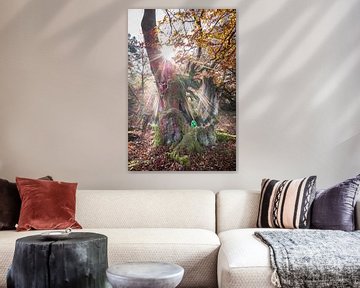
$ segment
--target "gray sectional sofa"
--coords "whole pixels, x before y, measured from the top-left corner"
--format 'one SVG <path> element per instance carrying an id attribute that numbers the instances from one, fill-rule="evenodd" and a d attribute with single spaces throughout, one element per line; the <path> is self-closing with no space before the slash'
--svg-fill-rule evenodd
<path id="1" fill-rule="evenodd" d="M 217 193 L 207 190 L 77 190 L 77 197 L 76 218 L 84 229 L 79 231 L 87 231 L 105 234 L 108 238 L 108 255 L 109 265 L 122 262 L 143 261 L 160 261 L 176 263 L 185 268 L 184 278 L 179 287 L 218 287 L 222 288 L 251 287 L 273 287 L 270 280 L 271 272 L 268 247 L 253 236 L 253 232 L 257 230 L 256 221 L 260 193 L 256 191 L 227 190 Z M 6 277 L 7 269 L 11 265 L 16 238 L 42 233 L 43 231 L 29 231 L 25 232 L 7 231 L 0 231 L 0 288 L 6 287 Z M 357 223 L 360 223 L 360 210 Z"/>

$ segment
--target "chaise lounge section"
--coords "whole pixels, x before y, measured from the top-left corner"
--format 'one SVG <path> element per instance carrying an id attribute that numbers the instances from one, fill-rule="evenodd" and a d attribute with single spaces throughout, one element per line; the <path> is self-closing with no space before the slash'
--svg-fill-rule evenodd
<path id="1" fill-rule="evenodd" d="M 273 288 L 274 286 L 271 282 L 271 278 L 273 272 L 270 265 L 270 255 L 268 246 L 254 236 L 254 231 L 272 230 L 268 228 L 255 228 L 256 224 L 260 198 L 260 191 L 231 190 L 224 190 L 217 193 L 217 232 L 221 243 L 221 247 L 219 251 L 217 271 L 218 271 L 218 288 L 258 287 L 267 288 Z M 356 210 L 357 220 L 357 229 L 359 229 L 360 219 L 360 202 L 357 202 Z"/>

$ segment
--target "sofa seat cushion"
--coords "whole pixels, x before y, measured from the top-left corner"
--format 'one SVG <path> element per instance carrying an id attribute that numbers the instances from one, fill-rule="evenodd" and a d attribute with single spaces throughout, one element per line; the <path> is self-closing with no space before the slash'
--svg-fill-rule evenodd
<path id="1" fill-rule="evenodd" d="M 117 263 L 143 261 L 159 261 L 175 263 L 181 266 L 185 269 L 184 278 L 179 287 L 216 287 L 216 270 L 218 251 L 220 244 L 218 236 L 213 232 L 208 230 L 200 229 L 162 228 L 107 229 L 92 229 L 72 230 L 75 232 L 93 232 L 103 234 L 108 237 L 108 255 L 109 265 L 113 265 Z M 0 256 L 0 287 L 6 287 L 6 276 L 7 270 L 12 261 L 16 239 L 22 237 L 41 233 L 45 231 L 28 231 L 24 232 L 6 231 L 0 231 Z"/>
<path id="2" fill-rule="evenodd" d="M 221 232 L 219 235 L 221 246 L 219 253 L 218 264 L 218 278 L 219 288 L 256 287 L 262 287 L 267 288 L 274 287 L 271 283 L 272 270 L 270 266 L 270 257 L 269 248 L 262 242 L 254 236 L 254 231 L 271 230 L 275 229 L 255 228 L 250 228 L 248 229 L 237 229 Z"/>
<path id="3" fill-rule="evenodd" d="M 96 230 L 109 237 L 109 245 L 108 252 L 109 266 L 117 263 L 143 261 L 158 261 L 175 263 L 183 267 L 185 271 L 183 279 L 179 287 L 216 287 L 217 280 L 216 275 L 216 270 L 218 251 L 220 244 L 218 236 L 213 232 L 208 230 L 198 229 L 160 228 L 139 228 L 135 229 L 116 229 Z"/>

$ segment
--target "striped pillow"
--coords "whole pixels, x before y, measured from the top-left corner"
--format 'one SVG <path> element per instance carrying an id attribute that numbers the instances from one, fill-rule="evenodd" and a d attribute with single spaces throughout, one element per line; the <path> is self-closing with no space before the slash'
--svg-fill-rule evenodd
<path id="1" fill-rule="evenodd" d="M 311 204 L 314 198 L 316 187 L 316 176 L 311 176 L 302 179 L 288 180 L 281 181 L 268 179 L 263 179 L 261 186 L 261 195 L 257 223 L 257 227 L 270 228 L 308 228 L 310 223 L 309 213 Z"/>

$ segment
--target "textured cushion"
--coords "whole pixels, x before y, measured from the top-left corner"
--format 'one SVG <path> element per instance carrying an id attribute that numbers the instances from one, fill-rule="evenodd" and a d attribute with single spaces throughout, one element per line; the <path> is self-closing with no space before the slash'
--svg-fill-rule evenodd
<path id="1" fill-rule="evenodd" d="M 17 189 L 16 184 L 0 178 L 0 230 L 4 230 L 15 229 L 15 226 L 18 221 L 20 210 L 21 202 L 19 194 Z"/>
<path id="2" fill-rule="evenodd" d="M 113 265 L 117 263 L 140 261 L 161 261 L 175 263 L 184 267 L 185 271 L 184 278 L 179 287 L 216 287 L 216 268 L 218 251 L 220 244 L 219 239 L 215 233 L 209 230 L 197 229 L 170 229 L 164 228 L 156 229 L 147 228 L 143 229 L 83 229 L 79 231 L 94 232 L 106 235 L 108 238 L 108 255 L 109 265 Z M 14 231 L 0 231 L 0 287 L 6 287 L 5 277 L 7 270 L 11 263 L 15 246 L 15 240 L 18 238 L 41 233 L 38 231 L 27 231 L 18 233 Z"/>
<path id="3" fill-rule="evenodd" d="M 259 191 L 235 190 L 222 190 L 216 194 L 217 218 L 217 233 L 228 230 L 242 228 L 255 228 L 256 224 L 258 211 L 260 195 Z"/>
<path id="4" fill-rule="evenodd" d="M 16 184 L 0 178 L 0 230 L 15 230 L 15 226 L 18 222 L 21 204 L 21 200 L 19 194 Z M 46 176 L 40 179 L 52 180 L 52 176 Z"/>
<path id="5" fill-rule="evenodd" d="M 206 190 L 77 190 L 77 198 L 76 217 L 84 228 L 197 228 L 215 231 L 215 195 L 212 191 Z"/>
<path id="6" fill-rule="evenodd" d="M 219 234 L 221 245 L 218 258 L 218 284 L 219 288 L 243 288 L 241 287 L 256 288 L 261 287 L 263 288 L 274 287 L 271 283 L 272 270 L 270 266 L 270 256 L 268 247 L 253 235 L 255 231 L 261 231 L 266 229 L 256 228 L 251 229 L 239 229 L 224 231 Z"/>
<path id="7" fill-rule="evenodd" d="M 359 190 L 360 180 L 360 174 L 357 177 L 346 180 L 325 190 L 319 190 L 316 194 L 312 207 L 312 211 L 311 224 L 312 228 L 319 229 L 340 230 L 351 231 L 355 229 L 355 203 L 357 194 Z"/>
<path id="8" fill-rule="evenodd" d="M 75 196 L 77 184 L 73 183 L 58 182 L 45 180 L 39 180 L 17 177 L 16 182 L 22 203 L 21 207 L 19 220 L 17 228 L 18 231 L 34 229 L 64 229 L 69 227 L 74 228 L 82 228 L 75 220 Z"/>
<path id="9" fill-rule="evenodd" d="M 263 227 L 267 228 L 271 227 L 278 228 L 306 228 L 310 226 L 309 216 L 310 212 L 310 208 L 315 192 L 316 176 L 311 176 L 306 178 L 291 180 L 285 180 L 281 181 L 268 179 L 263 179 L 261 187 L 261 194 L 257 224 L 257 227 Z"/>

